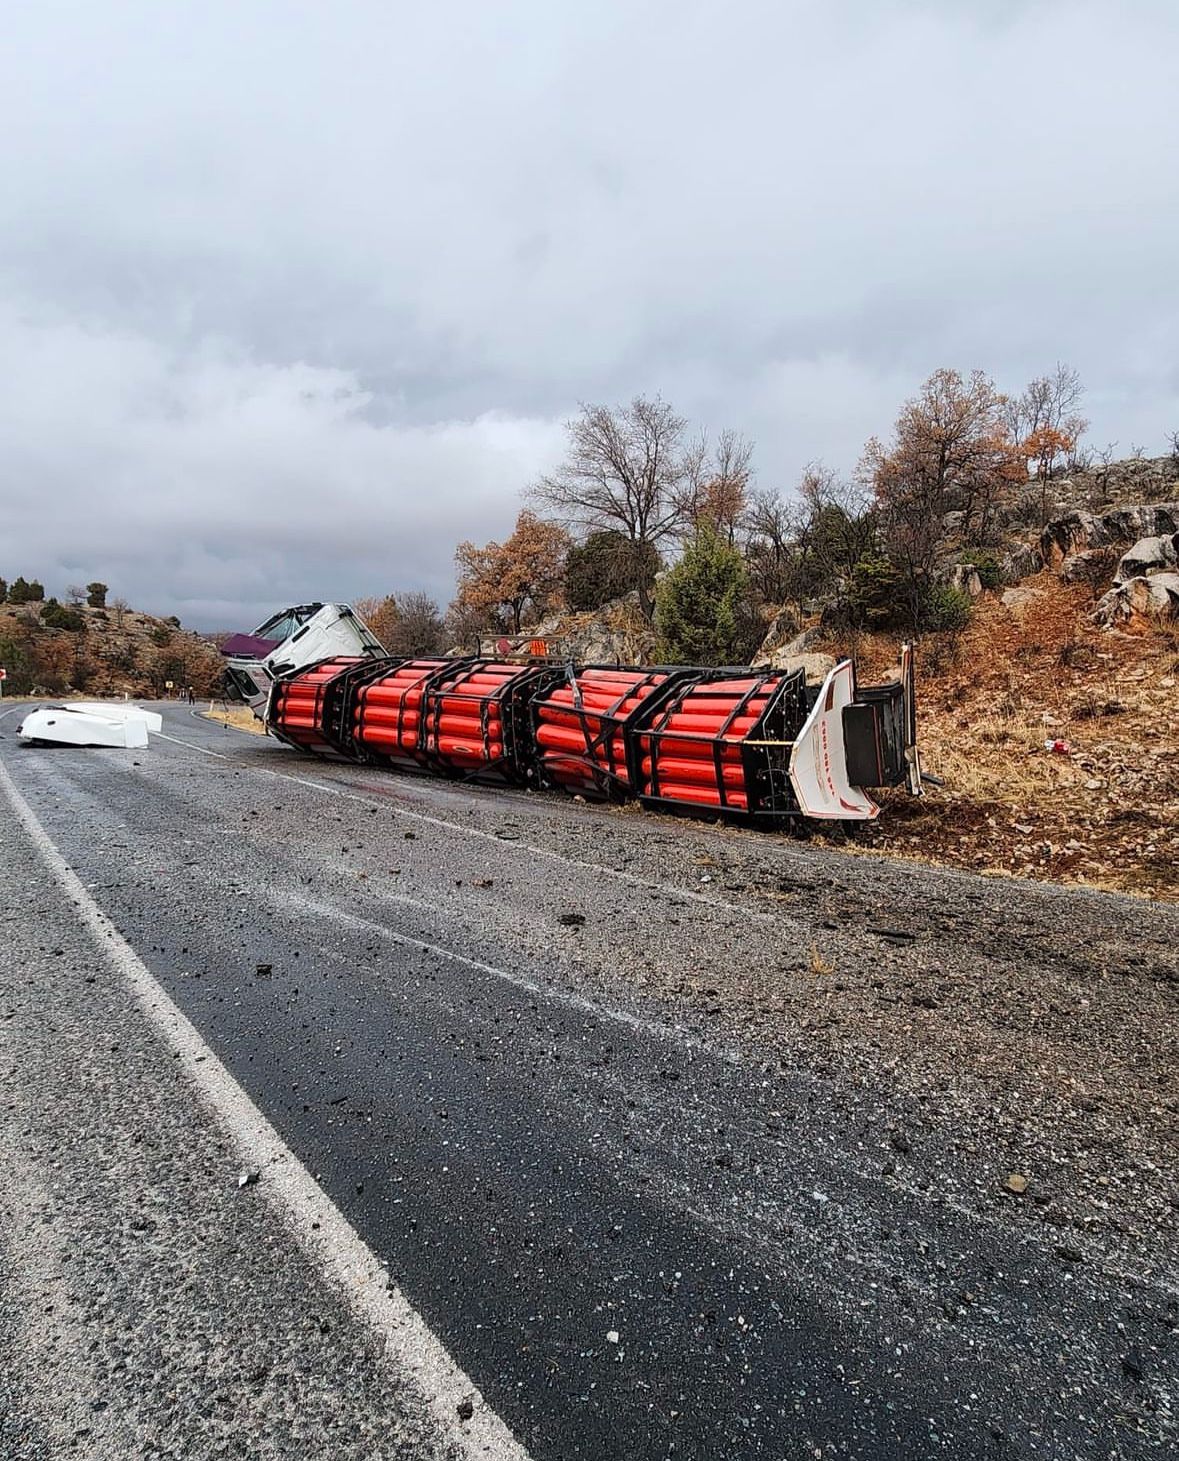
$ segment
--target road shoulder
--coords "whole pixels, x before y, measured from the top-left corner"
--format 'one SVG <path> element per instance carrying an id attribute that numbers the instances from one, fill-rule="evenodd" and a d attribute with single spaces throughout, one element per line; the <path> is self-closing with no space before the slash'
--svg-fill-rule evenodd
<path id="1" fill-rule="evenodd" d="M 364 1322 L 312 1263 L 267 1192 L 267 1171 L 246 1164 L 219 1120 L 197 1099 L 182 1059 L 161 1038 L 67 896 L 50 878 L 29 835 L 13 818 L 0 820 L 0 884 L 8 890 L 0 987 L 4 1053 L 0 1070 L 7 1120 L 0 1125 L 0 1274 L 5 1286 L 0 1322 L 4 1454 L 32 1461 L 48 1456 L 219 1455 L 236 1443 L 255 1456 L 448 1456 L 465 1428 L 459 1415 L 448 1435 L 428 1397 L 392 1362 L 388 1340 Z"/>

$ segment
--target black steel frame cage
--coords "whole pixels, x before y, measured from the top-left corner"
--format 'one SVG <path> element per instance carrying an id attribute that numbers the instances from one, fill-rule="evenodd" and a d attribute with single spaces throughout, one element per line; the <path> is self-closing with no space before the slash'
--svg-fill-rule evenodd
<path id="1" fill-rule="evenodd" d="M 610 664 L 594 664 L 579 666 L 569 663 L 563 669 L 561 679 L 552 683 L 544 696 L 536 695 L 531 699 L 532 736 L 540 770 L 541 785 L 564 789 L 544 776 L 543 755 L 536 738 L 541 723 L 540 712 L 545 707 L 564 714 L 573 714 L 577 717 L 585 743 L 584 754 L 561 751 L 561 760 L 581 762 L 592 775 L 595 785 L 605 798 L 618 801 L 630 800 L 634 793 L 628 789 L 628 782 L 632 787 L 630 742 L 626 733 L 640 715 L 645 718 L 674 693 L 678 685 L 687 678 L 694 678 L 699 672 L 690 669 L 657 667 L 637 671 L 641 676 L 634 686 L 623 693 L 608 710 L 586 711 L 576 690 L 578 676 L 587 672 L 634 668 Z M 654 685 L 652 692 L 626 718 L 619 718 L 616 711 L 646 685 Z M 563 683 L 571 684 L 575 690 L 573 706 L 555 702 L 547 697 Z M 623 766 L 617 771 L 613 743 L 621 729 L 626 747 Z M 607 767 L 603 767 L 594 752 L 606 750 Z M 594 734 L 589 723 L 591 719 L 600 721 L 599 730 Z"/>
<path id="2" fill-rule="evenodd" d="M 347 668 L 331 682 L 329 695 L 325 697 L 323 720 L 325 738 L 344 756 L 352 760 L 363 759 L 356 740 L 353 712 L 359 688 L 398 668 L 405 662 L 405 658 L 390 656 L 367 661 Z"/>
<path id="3" fill-rule="evenodd" d="M 564 677 L 564 667 L 542 664 L 522 664 L 517 673 L 492 692 L 463 691 L 462 684 L 486 668 L 513 662 L 490 659 L 456 660 L 424 687 L 419 726 L 421 762 L 437 773 L 454 780 L 475 780 L 485 776 L 499 777 L 514 785 L 534 784 L 538 776 L 537 749 L 531 732 L 530 699 Z M 480 731 L 484 744 L 488 744 L 490 707 L 499 705 L 504 748 L 502 756 L 481 766 L 466 769 L 452 765 L 445 754 L 430 748 L 437 745 L 444 700 L 460 700 L 478 706 Z"/>
<path id="4" fill-rule="evenodd" d="M 313 673 L 336 660 L 353 658 L 351 656 L 333 655 L 276 676 L 272 682 L 267 700 L 264 723 L 269 733 L 279 740 L 297 750 L 314 755 L 324 755 L 323 751 L 313 746 L 306 745 L 288 736 L 276 722 L 278 708 L 288 686 L 301 676 Z M 341 755 L 350 756 L 351 752 L 345 749 L 328 732 L 329 707 L 336 687 L 341 679 L 351 673 L 367 670 L 373 662 L 366 658 L 358 658 L 357 663 L 343 666 L 338 674 L 316 685 L 314 707 L 319 721 L 322 738 Z"/>
<path id="5" fill-rule="evenodd" d="M 704 808 L 737 818 L 767 819 L 801 815 L 789 777 L 789 762 L 795 739 L 809 711 L 804 671 L 757 670 L 741 667 L 693 672 L 649 711 L 645 705 L 626 725 L 626 735 L 631 785 L 642 804 L 673 812 Z M 663 796 L 659 790 L 659 756 L 662 740 L 697 741 L 711 745 L 719 805 Z M 715 735 L 670 728 L 666 722 L 681 708 L 689 695 L 730 699 L 731 694 L 709 689 L 710 685 L 738 678 L 753 681 L 748 691 L 738 700 Z M 741 742 L 725 741 L 725 734 L 769 681 L 781 680 L 748 735 Z M 735 744 L 740 747 L 746 806 L 730 804 L 724 777 L 724 750 Z M 650 776 L 642 771 L 645 737 L 651 762 Z"/>
<path id="6" fill-rule="evenodd" d="M 354 714 L 360 690 L 391 671 L 440 658 L 436 655 L 394 658 L 383 662 L 375 673 L 358 676 L 345 686 L 341 702 L 341 714 L 351 740 L 351 749 L 345 753 L 359 762 L 403 769 L 406 765 L 406 758 L 392 755 L 358 744 L 358 736 L 363 727 L 366 710 L 362 703 L 358 716 Z M 418 709 L 418 724 L 412 758 L 420 766 L 429 767 L 430 763 L 425 754 L 424 727 L 428 692 L 435 683 L 454 673 L 456 668 L 473 663 L 469 658 L 457 658 L 446 661 L 424 675 L 418 683 L 422 696 Z M 403 697 L 398 709 L 397 736 L 401 739 L 406 708 Z"/>

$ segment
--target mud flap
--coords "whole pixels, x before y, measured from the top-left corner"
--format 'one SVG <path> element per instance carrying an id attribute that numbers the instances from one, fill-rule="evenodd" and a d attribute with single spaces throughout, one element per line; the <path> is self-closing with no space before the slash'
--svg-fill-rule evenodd
<path id="1" fill-rule="evenodd" d="M 855 697 L 855 676 L 852 661 L 844 659 L 830 672 L 795 742 L 790 758 L 789 775 L 796 799 L 804 816 L 827 820 L 874 820 L 879 814 L 879 808 L 861 787 L 853 786 L 849 779 L 843 710 L 853 704 Z"/>

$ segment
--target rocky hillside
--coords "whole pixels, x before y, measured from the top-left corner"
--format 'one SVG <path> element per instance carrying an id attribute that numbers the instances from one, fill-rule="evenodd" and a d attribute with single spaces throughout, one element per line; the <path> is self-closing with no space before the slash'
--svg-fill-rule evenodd
<path id="1" fill-rule="evenodd" d="M 180 627 L 177 620 L 160 618 L 128 608 L 79 606 L 63 609 L 46 600 L 18 604 L 0 604 L 0 665 L 8 671 L 4 694 L 62 696 L 76 693 L 97 696 L 129 694 L 136 697 L 163 696 L 168 679 L 177 687 L 189 685 L 201 696 L 214 694 L 221 681 L 221 659 L 213 643 Z"/>
<path id="2" fill-rule="evenodd" d="M 969 625 L 960 633 L 928 635 L 918 644 L 920 737 L 925 767 L 945 781 L 917 802 L 899 793 L 886 796 L 886 814 L 863 833 L 862 844 L 921 859 L 952 863 L 981 871 L 1089 884 L 1179 900 L 1179 462 L 1165 458 L 1116 464 L 1099 477 L 1091 470 L 1056 484 L 1057 514 L 1041 532 L 1012 536 L 1001 552 L 1002 581 L 986 589 L 974 565 L 949 564 L 946 574 L 975 600 Z M 789 640 L 772 625 L 761 659 L 774 665 L 805 664 L 810 675 L 822 674 L 838 655 L 853 654 L 866 678 L 885 676 L 896 655 L 896 636 L 828 633 L 816 621 Z"/>

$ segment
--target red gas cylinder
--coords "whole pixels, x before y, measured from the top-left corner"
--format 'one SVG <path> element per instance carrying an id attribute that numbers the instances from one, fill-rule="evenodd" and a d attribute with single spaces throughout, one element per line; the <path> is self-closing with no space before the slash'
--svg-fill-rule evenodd
<path id="1" fill-rule="evenodd" d="M 643 729 L 638 738 L 639 795 L 694 805 L 747 810 L 750 786 L 742 745 L 756 734 L 783 676 L 769 674 L 711 680 L 703 678 L 686 685 Z"/>
<path id="2" fill-rule="evenodd" d="M 578 672 L 575 682 L 558 683 L 541 701 L 533 703 L 534 733 L 544 774 L 549 781 L 575 791 L 594 790 L 601 794 L 621 796 L 631 788 L 627 764 L 625 728 L 630 717 L 668 680 L 667 672 L 593 668 Z"/>
<path id="3" fill-rule="evenodd" d="M 448 661 L 437 659 L 423 659 L 402 664 L 388 674 L 358 689 L 353 715 L 355 741 L 358 747 L 402 759 L 416 758 L 419 748 L 421 720 L 421 706 L 425 682 L 448 665 Z"/>
<path id="4" fill-rule="evenodd" d="M 530 751 L 530 745 L 520 746 L 513 736 L 514 717 L 523 715 L 518 700 L 537 676 L 537 666 L 496 661 L 452 662 L 452 673 L 432 679 L 427 687 L 422 709 L 421 751 L 430 764 L 465 772 L 484 770 L 515 779 L 524 779 L 525 773 L 513 758 L 514 753 Z"/>

